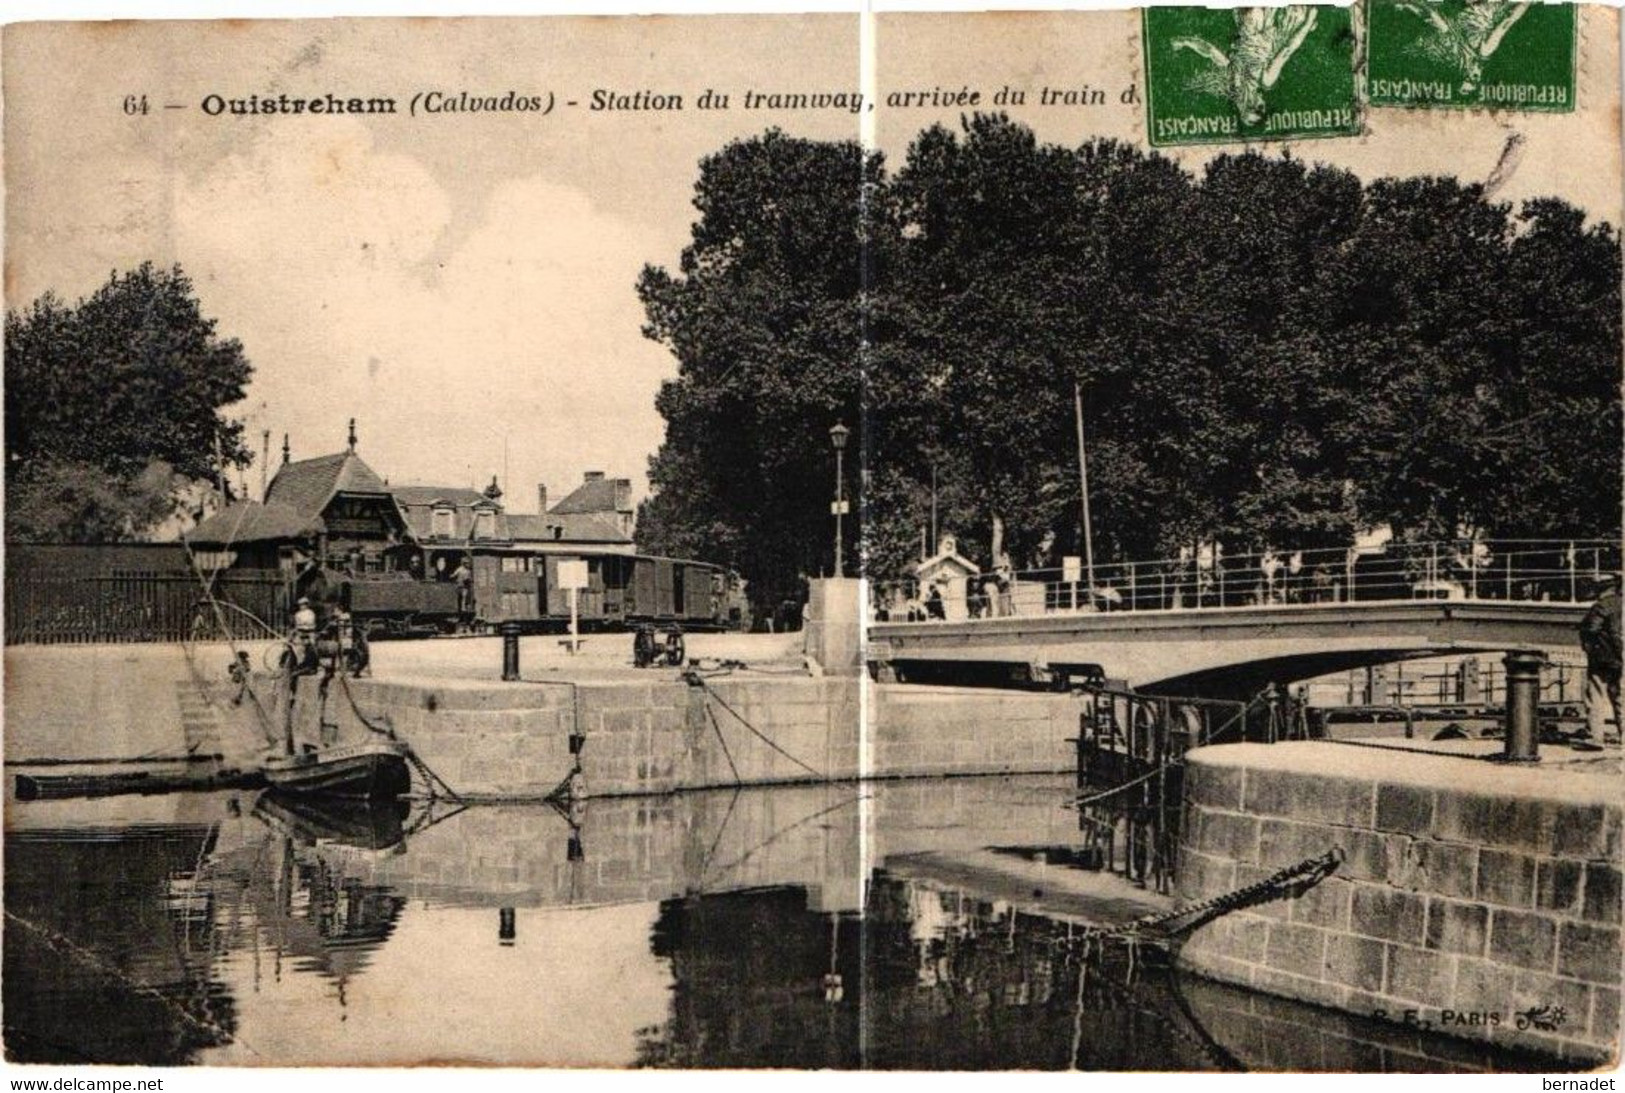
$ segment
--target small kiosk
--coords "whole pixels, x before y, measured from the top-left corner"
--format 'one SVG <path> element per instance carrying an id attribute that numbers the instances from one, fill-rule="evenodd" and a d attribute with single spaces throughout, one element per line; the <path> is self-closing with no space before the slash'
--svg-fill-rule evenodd
<path id="1" fill-rule="evenodd" d="M 946 620 L 965 620 L 968 616 L 966 597 L 968 579 L 980 573 L 979 567 L 958 553 L 956 538 L 949 533 L 941 538 L 937 552 L 917 565 L 915 571 L 919 586 L 919 601 L 926 605 L 933 585 L 940 590 Z"/>

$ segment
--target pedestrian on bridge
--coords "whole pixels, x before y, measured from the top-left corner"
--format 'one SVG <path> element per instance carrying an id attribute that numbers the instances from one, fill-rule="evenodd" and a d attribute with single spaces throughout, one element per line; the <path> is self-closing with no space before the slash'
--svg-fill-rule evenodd
<path id="1" fill-rule="evenodd" d="M 1619 709 L 1622 665 L 1621 608 L 1618 575 L 1605 573 L 1600 579 L 1600 594 L 1581 624 L 1580 640 L 1587 659 L 1587 686 L 1586 695 L 1588 730 L 1593 739 L 1601 739 L 1609 730 L 1609 721 L 1613 722 L 1613 732 L 1619 733 Z"/>

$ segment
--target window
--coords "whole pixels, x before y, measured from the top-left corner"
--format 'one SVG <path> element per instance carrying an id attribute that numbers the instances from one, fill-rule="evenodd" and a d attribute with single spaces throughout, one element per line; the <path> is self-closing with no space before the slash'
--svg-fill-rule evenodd
<path id="1" fill-rule="evenodd" d="M 433 510 L 432 516 L 431 537 L 450 538 L 455 534 L 455 514 L 453 509 L 449 507 L 438 507 Z"/>
<path id="2" fill-rule="evenodd" d="M 475 514 L 475 538 L 493 538 L 495 526 L 495 513 L 491 510 L 478 510 Z"/>

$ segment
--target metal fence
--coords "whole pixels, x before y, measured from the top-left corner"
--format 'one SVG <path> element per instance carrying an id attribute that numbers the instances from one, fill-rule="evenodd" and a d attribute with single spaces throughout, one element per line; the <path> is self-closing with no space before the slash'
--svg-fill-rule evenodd
<path id="1" fill-rule="evenodd" d="M 1079 564 L 1020 570 L 997 570 L 961 577 L 876 583 L 874 613 L 882 621 L 927 621 L 1109 611 L 1167 611 L 1417 600 L 1585 602 L 1594 597 L 1599 578 L 1621 571 L 1621 544 L 1615 541 L 1498 540 L 1392 543 L 1369 547 L 1229 552 L 1210 544 L 1178 558 L 1097 562 L 1088 573 Z"/>
<path id="2" fill-rule="evenodd" d="M 165 642 L 196 640 L 245 639 L 287 629 L 290 621 L 291 589 L 285 576 L 278 570 L 227 570 L 209 578 L 209 592 L 223 605 L 218 613 L 208 602 L 204 582 L 192 571 L 115 569 L 109 572 L 81 574 L 44 571 L 37 567 L 15 570 L 8 567 L 5 577 L 5 641 L 6 645 Z"/>

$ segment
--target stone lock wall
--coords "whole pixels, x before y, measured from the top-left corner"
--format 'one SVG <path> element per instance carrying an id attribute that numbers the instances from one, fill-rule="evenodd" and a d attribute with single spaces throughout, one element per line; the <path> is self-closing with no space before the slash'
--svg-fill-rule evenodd
<path id="1" fill-rule="evenodd" d="M 450 681 L 415 684 L 361 679 L 349 682 L 354 708 L 335 687 L 322 714 L 306 693 L 297 707 L 301 735 L 316 740 L 318 715 L 325 717 L 345 740 L 364 735 L 356 711 L 376 722 L 385 720 L 440 777 L 462 794 L 536 799 L 552 792 L 577 767 L 570 737 L 579 733 L 579 764 L 588 796 L 669 792 L 741 784 L 769 784 L 850 779 L 859 776 L 859 681 L 851 678 L 714 678 L 700 688 L 680 681 L 498 684 Z"/>
<path id="2" fill-rule="evenodd" d="M 876 776 L 934 776 L 952 774 L 1075 772 L 1081 701 L 1068 695 L 987 689 L 881 684 L 872 687 L 869 770 Z"/>
<path id="3" fill-rule="evenodd" d="M 1423 1024 L 1446 1033 L 1593 1062 L 1611 1057 L 1619 1034 L 1621 885 L 1619 776 L 1500 766 L 1481 760 L 1303 742 L 1209 747 L 1189 755 L 1178 876 L 1179 897 L 1190 904 L 1253 882 L 1336 845 L 1347 857 L 1336 873 L 1298 897 L 1229 913 L 1193 933 L 1179 956 L 1184 967 L 1219 980 L 1397 1022 Z"/>
<path id="4" fill-rule="evenodd" d="M 569 737 L 579 731 L 581 773 L 589 796 L 669 792 L 744 784 L 770 784 L 953 774 L 1068 772 L 1074 770 L 1079 704 L 1070 696 L 959 688 L 870 686 L 868 740 L 862 741 L 860 680 L 852 677 L 742 676 L 708 678 L 702 687 L 668 679 L 654 682 L 519 683 L 351 681 L 356 708 L 370 718 L 384 718 L 436 772 L 461 793 L 523 797 L 545 797 L 575 768 Z M 335 691 L 324 715 L 346 739 L 363 732 L 348 702 Z M 317 714 L 313 703 L 300 701 L 300 733 L 315 740 Z"/>

